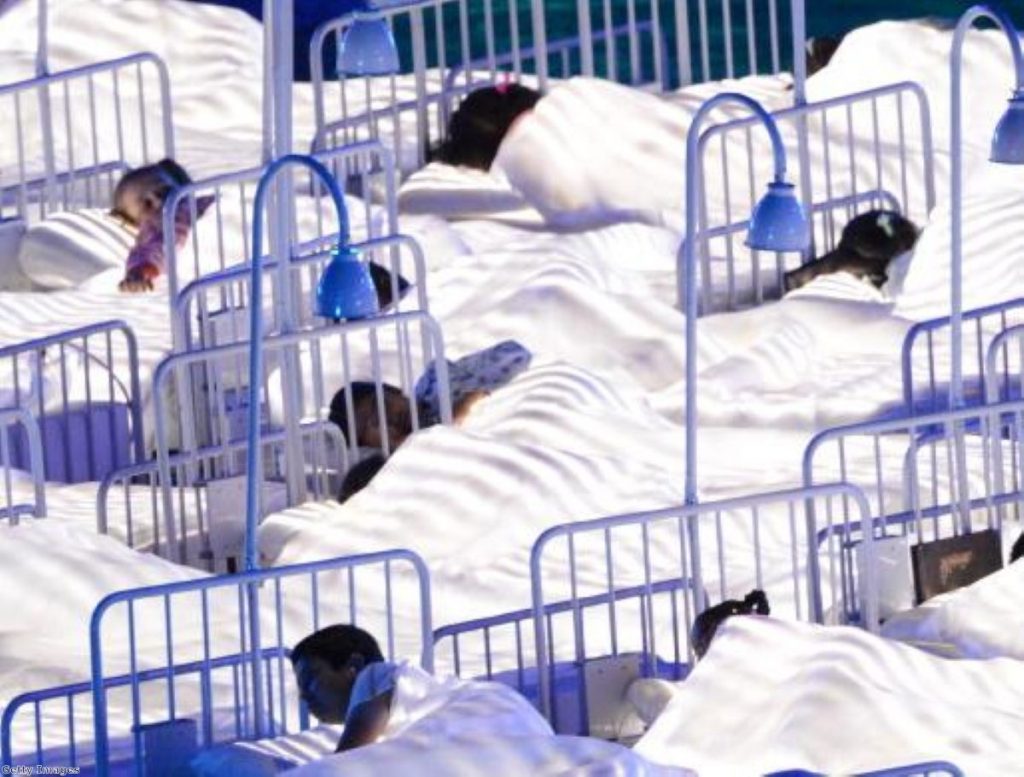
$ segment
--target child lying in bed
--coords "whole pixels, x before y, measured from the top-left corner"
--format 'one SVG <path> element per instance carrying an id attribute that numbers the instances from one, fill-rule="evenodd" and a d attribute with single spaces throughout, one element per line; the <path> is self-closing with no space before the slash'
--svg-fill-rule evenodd
<path id="1" fill-rule="evenodd" d="M 340 752 L 371 743 L 380 737 L 387 725 L 396 679 L 397 665 L 386 661 L 375 638 L 366 631 L 351 625 L 334 625 L 322 629 L 306 637 L 296 645 L 290 656 L 300 694 L 312 714 L 323 723 L 345 723 L 335 752 Z"/>
<path id="2" fill-rule="evenodd" d="M 379 410 L 376 383 L 364 381 L 351 382 L 350 389 L 342 388 L 332 398 L 328 418 L 339 427 L 346 439 L 354 430 L 357 447 L 384 450 L 385 438 L 390 452 L 400 446 L 413 431 L 411 402 L 400 389 L 387 383 L 381 384 L 380 390 L 384 413 L 383 425 Z M 502 386 L 528 367 L 531 353 L 516 341 L 505 341 L 490 348 L 470 354 L 454 362 L 447 362 L 453 417 L 456 423 L 463 421 L 475 403 L 485 395 Z M 432 364 L 415 385 L 416 407 L 420 427 L 432 426 L 440 421 L 440 408 L 435 370 Z M 354 416 L 351 430 L 348 412 L 349 390 Z"/>
<path id="3" fill-rule="evenodd" d="M 162 211 L 167 196 L 176 188 L 192 182 L 185 169 L 171 159 L 164 159 L 157 163 L 132 170 L 121 179 L 115 188 L 111 214 L 120 217 L 128 224 L 138 229 L 136 241 L 128 256 L 125 276 L 118 286 L 121 291 L 130 292 L 151 291 L 156 278 L 165 271 L 164 242 Z M 183 246 L 191 228 L 193 220 L 188 202 L 182 201 L 176 210 L 174 225 L 176 246 Z M 195 204 L 195 219 L 200 218 L 214 201 L 212 196 L 197 198 Z"/>
<path id="4" fill-rule="evenodd" d="M 765 592 L 759 589 L 754 589 L 745 596 L 743 600 L 727 600 L 706 609 L 697 616 L 691 630 L 691 644 L 698 659 L 703 658 L 709 647 L 719 626 L 726 620 L 735 615 L 747 615 L 751 614 L 764 615 L 770 615 L 770 607 Z"/>
<path id="5" fill-rule="evenodd" d="M 888 269 L 891 261 L 913 248 L 919 234 L 918 228 L 910 221 L 897 212 L 888 210 L 873 210 L 855 217 L 844 227 L 838 247 L 827 254 L 785 274 L 784 279 L 784 289 L 787 293 L 807 284 L 820 275 L 839 272 L 848 272 L 881 288 L 888 278 Z"/>
<path id="6" fill-rule="evenodd" d="M 491 167 L 503 139 L 516 120 L 534 107 L 541 97 L 539 92 L 516 83 L 507 83 L 500 85 L 482 88 L 471 92 L 452 115 L 448 123 L 446 140 L 431 153 L 431 160 L 451 165 L 468 167 L 486 171 Z"/>
<path id="7" fill-rule="evenodd" d="M 397 449 L 413 431 L 412 403 L 400 389 L 390 384 L 381 384 L 379 402 L 377 385 L 372 382 L 356 381 L 341 389 L 332 397 L 328 419 L 337 425 L 347 440 L 354 433 L 356 447 L 378 452 L 354 467 L 346 477 L 339 500 L 343 502 L 366 485 L 383 465 L 387 455 Z M 447 364 L 453 420 L 457 424 L 461 424 L 478 401 L 491 392 L 504 385 L 528 367 L 532 354 L 516 341 L 506 341 Z M 416 409 L 420 428 L 438 424 L 441 419 L 436 373 L 432 364 L 415 385 Z M 349 418 L 350 400 L 354 418 Z M 379 413 L 383 406 L 384 418 Z"/>

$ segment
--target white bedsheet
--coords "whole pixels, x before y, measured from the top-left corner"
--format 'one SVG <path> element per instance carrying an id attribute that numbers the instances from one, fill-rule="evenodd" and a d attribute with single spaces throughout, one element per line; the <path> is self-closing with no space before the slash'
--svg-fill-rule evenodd
<path id="1" fill-rule="evenodd" d="M 1024 717 L 1019 700 L 1024 690 L 1024 664 L 1010 659 L 983 661 L 943 659 L 851 628 L 814 626 L 752 616 L 731 618 L 718 631 L 708 653 L 679 688 L 673 700 L 633 751 L 658 764 L 685 764 L 704 776 L 754 774 L 800 768 L 832 774 L 847 774 L 924 761 L 949 760 L 971 775 L 1012 774 L 1019 770 L 1024 750 L 1019 733 Z"/>
<path id="2" fill-rule="evenodd" d="M 883 625 L 882 634 L 892 639 L 929 645 L 964 658 L 984 659 L 1002 657 L 1024 660 L 1024 634 L 1019 597 L 1024 576 L 1024 563 L 1014 563 L 966 587 L 937 596 L 912 609 L 895 615 Z"/>
<path id="3" fill-rule="evenodd" d="M 410 666 L 400 669 L 388 727 L 379 743 L 328 757 L 288 773 L 297 777 L 340 774 L 345 776 L 419 773 L 465 777 L 472 775 L 526 775 L 611 774 L 633 777 L 687 774 L 682 770 L 666 769 L 649 764 L 622 746 L 591 740 L 554 736 L 548 724 L 524 698 L 502 685 L 454 680 L 441 682 Z"/>

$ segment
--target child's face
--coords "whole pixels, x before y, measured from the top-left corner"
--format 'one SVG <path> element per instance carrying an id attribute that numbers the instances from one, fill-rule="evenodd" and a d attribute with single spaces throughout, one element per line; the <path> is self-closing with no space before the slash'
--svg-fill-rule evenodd
<path id="1" fill-rule="evenodd" d="M 390 451 L 397 449 L 412 431 L 411 407 L 408 398 L 399 392 L 389 392 L 384 393 L 385 428 Z M 364 406 L 357 409 L 357 416 L 361 422 L 358 431 L 359 445 L 384 450 L 377 400 L 375 396 L 366 398 Z"/>
<path id="2" fill-rule="evenodd" d="M 346 666 L 335 670 L 327 661 L 315 656 L 300 658 L 293 666 L 300 695 L 311 713 L 320 721 L 326 723 L 343 723 L 348 707 L 352 689 L 357 672 L 353 666 Z"/>

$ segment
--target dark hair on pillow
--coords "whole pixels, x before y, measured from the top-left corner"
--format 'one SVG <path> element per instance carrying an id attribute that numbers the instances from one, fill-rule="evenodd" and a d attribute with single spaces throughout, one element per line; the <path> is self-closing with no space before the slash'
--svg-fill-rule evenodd
<path id="1" fill-rule="evenodd" d="M 523 113 L 532 109 L 542 96 L 536 90 L 514 83 L 492 86 L 475 90 L 466 97 L 449 120 L 446 139 L 429 155 L 431 161 L 438 161 L 446 164 L 488 170 L 496 157 L 500 145 L 512 124 Z"/>

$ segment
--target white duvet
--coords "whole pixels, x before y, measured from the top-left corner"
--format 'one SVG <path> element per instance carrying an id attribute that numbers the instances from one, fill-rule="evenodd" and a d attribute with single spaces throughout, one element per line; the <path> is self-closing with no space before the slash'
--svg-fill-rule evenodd
<path id="1" fill-rule="evenodd" d="M 678 688 L 672 701 L 633 750 L 654 763 L 689 766 L 705 777 L 768 773 L 785 769 L 803 769 L 830 774 L 848 774 L 925 761 L 949 760 L 971 775 L 1015 774 L 1024 760 L 1024 749 L 1019 734 L 1024 718 L 1019 699 L 1024 691 L 1024 663 L 1007 658 L 986 661 L 945 659 L 850 628 L 813 626 L 753 616 L 732 618 L 720 627 L 706 656 Z"/>
<path id="2" fill-rule="evenodd" d="M 423 773 L 463 777 L 492 775 L 497 767 L 502 775 L 543 776 L 578 774 L 613 774 L 625 777 L 652 777 L 688 774 L 684 770 L 659 767 L 649 763 L 622 746 L 593 740 L 554 736 L 548 724 L 524 698 L 502 685 L 460 680 L 439 681 L 412 667 L 400 668 L 389 722 L 381 741 L 342 754 L 330 755 L 288 773 L 300 777 L 338 774 L 348 776 Z"/>
<path id="3" fill-rule="evenodd" d="M 1024 630 L 1020 613 L 1020 594 L 1024 573 L 1024 563 L 1013 563 L 1001 570 L 987 576 L 969 586 L 934 597 L 914 608 L 895 615 L 883 624 L 882 634 L 891 638 L 934 648 L 964 658 L 981 659 L 1004 657 L 1024 660 Z"/>

